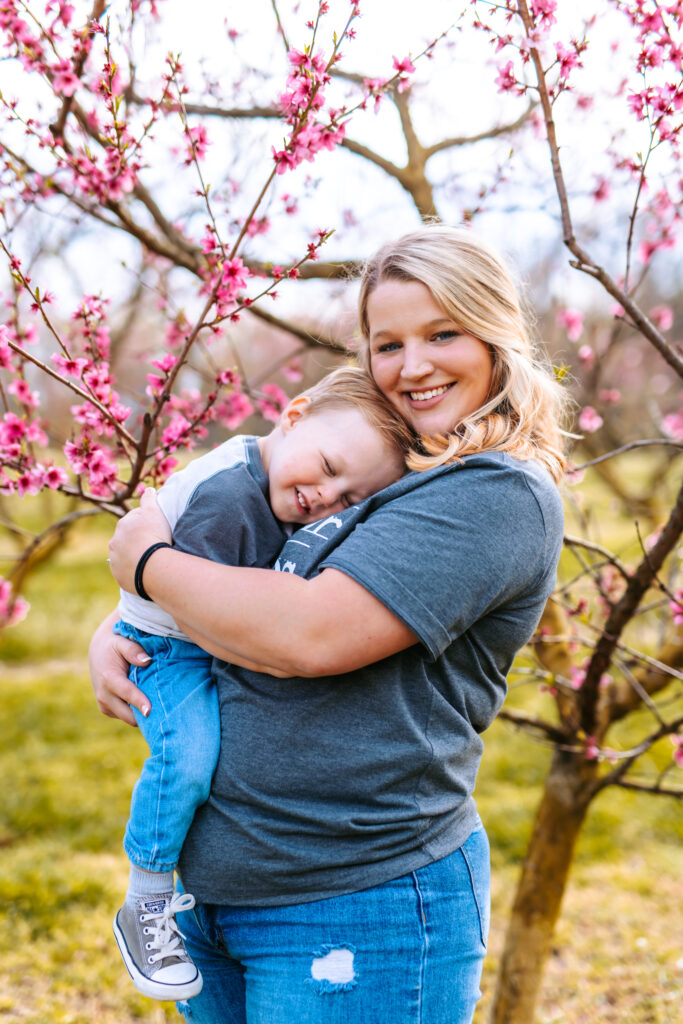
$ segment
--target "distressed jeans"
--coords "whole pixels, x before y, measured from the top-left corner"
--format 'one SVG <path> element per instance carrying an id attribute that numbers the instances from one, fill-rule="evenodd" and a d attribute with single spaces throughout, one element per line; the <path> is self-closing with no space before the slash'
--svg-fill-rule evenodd
<path id="1" fill-rule="evenodd" d="M 266 908 L 238 907 L 204 904 L 177 916 L 189 952 L 202 973 L 205 984 L 200 995 L 177 1006 L 189 1024 L 471 1024 L 477 998 L 489 923 L 489 848 L 485 830 L 479 824 L 460 849 L 443 859 L 387 883 L 355 893 L 302 904 Z"/>
<path id="2" fill-rule="evenodd" d="M 150 750 L 132 794 L 130 817 L 124 838 L 124 848 L 130 861 L 139 868 L 158 872 L 174 870 L 197 807 L 207 800 L 219 753 L 220 741 L 220 719 L 216 687 L 211 678 L 211 656 L 189 641 L 150 634 L 120 620 L 114 627 L 115 632 L 138 642 L 153 659 L 146 667 L 131 666 L 128 677 L 150 698 L 151 710 L 147 719 L 133 707 L 135 718 Z"/>

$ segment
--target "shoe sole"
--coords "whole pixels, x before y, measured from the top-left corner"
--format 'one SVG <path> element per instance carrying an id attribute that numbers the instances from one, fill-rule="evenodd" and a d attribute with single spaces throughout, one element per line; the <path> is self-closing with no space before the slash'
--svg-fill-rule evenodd
<path id="1" fill-rule="evenodd" d="M 118 912 L 113 922 L 114 936 L 126 967 L 134 985 L 142 994 L 152 999 L 164 1001 L 180 1001 L 192 998 L 201 992 L 203 985 L 203 979 L 196 966 L 197 976 L 189 982 L 178 984 L 161 983 L 152 981 L 139 971 L 134 962 L 127 945 L 125 938 L 118 924 Z"/>

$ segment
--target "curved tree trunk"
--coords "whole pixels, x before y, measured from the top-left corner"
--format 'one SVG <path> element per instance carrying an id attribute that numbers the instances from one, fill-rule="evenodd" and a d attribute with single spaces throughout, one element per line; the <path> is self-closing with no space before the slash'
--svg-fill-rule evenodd
<path id="1" fill-rule="evenodd" d="M 573 859 L 575 842 L 583 824 L 589 804 L 595 793 L 596 764 L 574 754 L 556 750 L 534 825 L 509 921 L 489 1024 L 533 1024 L 536 1002 L 557 919 Z"/>

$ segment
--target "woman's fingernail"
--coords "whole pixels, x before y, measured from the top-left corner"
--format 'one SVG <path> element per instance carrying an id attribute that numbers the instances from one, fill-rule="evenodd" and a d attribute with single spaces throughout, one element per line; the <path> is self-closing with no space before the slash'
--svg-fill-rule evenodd
<path id="1" fill-rule="evenodd" d="M 141 709 L 143 716 L 146 717 L 149 715 L 151 709 L 150 705 L 143 705 Z"/>
<path id="2" fill-rule="evenodd" d="M 152 660 L 150 656 L 146 654 L 143 654 L 138 656 L 138 660 L 140 664 L 147 664 Z"/>

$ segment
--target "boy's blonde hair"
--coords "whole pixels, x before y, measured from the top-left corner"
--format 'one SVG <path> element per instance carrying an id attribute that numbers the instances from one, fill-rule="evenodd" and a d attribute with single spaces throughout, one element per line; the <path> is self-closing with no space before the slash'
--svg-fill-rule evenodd
<path id="1" fill-rule="evenodd" d="M 442 309 L 460 330 L 489 345 L 493 358 L 493 373 L 489 394 L 484 404 L 444 436 L 420 437 L 420 451 L 413 450 L 406 461 L 411 469 L 427 469 L 485 450 L 507 451 L 519 459 L 538 459 L 558 482 L 566 465 L 559 422 L 568 401 L 552 370 L 535 353 L 517 291 L 504 262 L 471 232 L 442 225 L 429 225 L 383 246 L 364 266 L 359 297 L 359 317 L 364 343 L 358 353 L 360 361 L 370 369 L 368 302 L 369 294 L 384 281 L 418 282 L 426 286 Z"/>
<path id="2" fill-rule="evenodd" d="M 320 381 L 297 396 L 306 398 L 310 401 L 305 415 L 313 415 L 327 408 L 356 408 L 371 426 L 383 435 L 387 447 L 395 449 L 405 456 L 416 440 L 415 433 L 384 396 L 367 370 L 359 366 L 342 366 L 326 375 Z"/>

